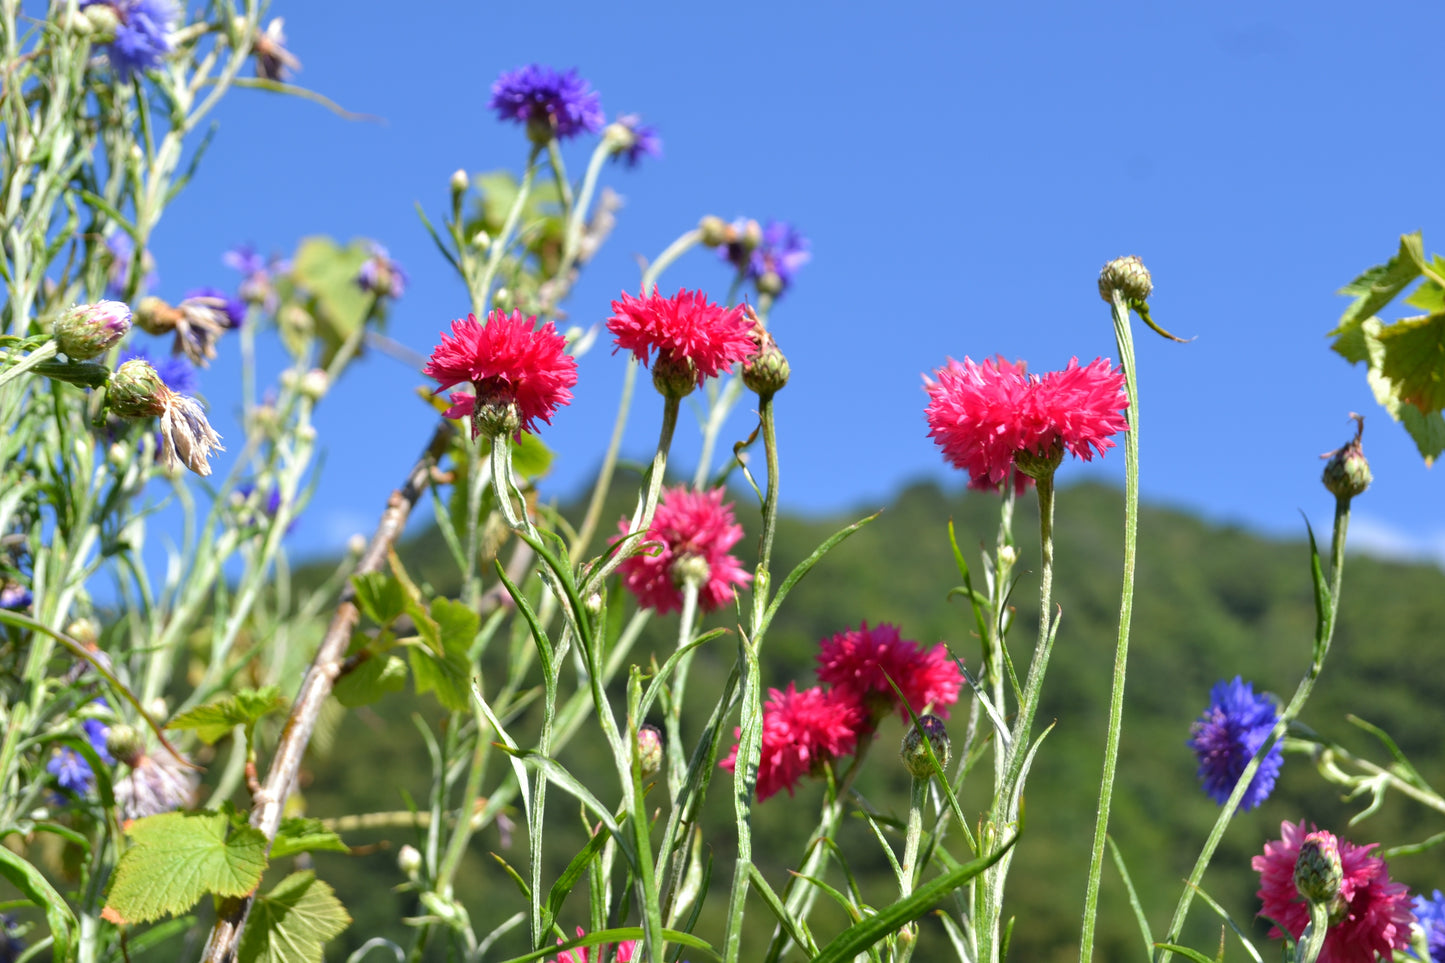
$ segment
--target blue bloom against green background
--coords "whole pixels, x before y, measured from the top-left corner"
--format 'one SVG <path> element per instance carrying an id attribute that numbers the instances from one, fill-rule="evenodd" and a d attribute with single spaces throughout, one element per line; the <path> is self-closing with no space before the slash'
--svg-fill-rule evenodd
<path id="1" fill-rule="evenodd" d="M 1255 695 L 1251 684 L 1237 676 L 1231 681 L 1221 681 L 1211 689 L 1209 706 L 1193 726 L 1189 745 L 1199 759 L 1198 773 L 1207 794 L 1221 805 L 1227 800 L 1249 761 L 1267 738 L 1279 716 L 1275 703 L 1264 695 Z M 1275 785 L 1282 763 L 1283 755 L 1281 746 L 1277 741 L 1263 758 L 1240 803 L 1241 811 L 1253 809 L 1267 798 Z"/>

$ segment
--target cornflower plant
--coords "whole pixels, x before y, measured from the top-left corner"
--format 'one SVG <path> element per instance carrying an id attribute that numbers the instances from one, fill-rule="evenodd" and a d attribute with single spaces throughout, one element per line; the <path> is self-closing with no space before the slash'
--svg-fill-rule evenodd
<path id="1" fill-rule="evenodd" d="M 1029 842 L 1023 797 L 1049 730 L 1038 715 L 1062 615 L 1053 603 L 1055 477 L 1066 453 L 1087 461 L 1123 442 L 1126 470 L 1121 609 L 1079 943 L 1080 960 L 1091 959 L 1124 707 L 1137 542 L 1140 404 L 1130 318 L 1177 342 L 1150 318 L 1151 277 L 1138 257 L 1108 262 L 1097 285 L 1111 312 L 1119 356 L 1038 374 L 1005 359 L 948 361 L 925 380 L 929 434 L 972 487 L 997 494 L 1000 523 L 976 584 L 951 525 L 948 531 L 979 649 L 915 641 L 887 621 L 843 629 L 819 642 L 814 686 L 769 675 L 770 630 L 792 588 L 871 517 L 839 530 L 787 572 L 773 570 L 781 478 L 775 419 L 790 373 L 771 320 L 811 253 L 791 224 L 704 217 L 665 246 L 599 315 L 625 370 L 613 434 L 577 525 L 539 496 L 550 453 L 540 435 L 565 412 L 598 329 L 562 328 L 564 304 L 613 226 L 620 204 L 602 180 L 609 161 L 636 168 L 661 154 L 660 134 L 634 114 L 609 115 L 578 71 L 532 64 L 500 74 L 487 106 L 526 137 L 520 174 L 456 172 L 439 225 L 421 220 L 468 294 L 417 374 L 437 423 L 377 521 L 318 586 L 293 584 L 284 543 L 316 482 L 314 413 L 365 345 L 410 358 L 378 328 L 411 279 L 380 243 L 309 238 L 286 261 L 236 247 L 223 260 L 241 273 L 235 292 L 192 284 L 175 304 L 160 299 L 149 239 L 204 152 L 195 129 L 232 86 L 294 91 L 282 78 L 300 65 L 258 7 L 215 0 L 193 21 L 168 0 L 56 2 L 33 23 L 1 0 L 5 333 L 0 338 L 0 707 L 0 872 L 17 897 L 0 903 L 0 960 L 121 961 L 148 951 L 215 963 L 316 960 L 353 921 L 308 854 L 349 851 L 343 833 L 376 828 L 412 833 L 396 864 L 417 907 L 405 940 L 367 933 L 349 960 L 841 960 L 1006 959 L 1013 925 L 1007 895 L 1014 855 Z M 1216 685 L 1186 744 L 1219 814 L 1159 940 L 1117 848 L 1112 853 L 1140 926 L 1142 959 L 1210 958 L 1181 942 L 1189 908 L 1234 813 L 1266 801 L 1289 752 L 1309 756 L 1327 781 L 1377 805 L 1392 790 L 1445 814 L 1445 801 L 1376 729 L 1393 761 L 1383 766 L 1325 740 L 1298 721 L 1327 658 L 1339 605 L 1350 502 L 1370 484 L 1357 436 L 1329 457 L 1323 477 L 1337 504 L 1328 570 L 1310 542 L 1318 621 L 1310 660 L 1293 698 L 1281 705 L 1238 675 Z M 1291 818 L 1256 858 L 1262 910 L 1292 960 L 1375 961 L 1406 949 L 1445 957 L 1445 897 L 1410 893 L 1388 876 L 1388 858 L 1429 848 L 1445 834 L 1379 852 Z M 345 710 L 393 698 L 408 682 L 442 711 L 416 720 L 432 776 L 428 797 L 400 811 L 309 817 L 296 791 L 304 763 Z M 1414 240 L 1398 260 L 1358 278 L 1337 346 L 1371 361 L 1427 419 L 1433 396 L 1393 370 L 1390 336 L 1371 315 L 1423 273 L 1419 302 L 1434 305 L 1442 285 Z M 822 803 L 785 882 L 766 878 L 753 820 L 811 778 L 823 782 Z M 520 894 L 513 906 L 469 906 L 457 875 L 484 829 L 507 833 L 520 812 L 526 855 L 494 861 Z M 1011 593 L 1032 545 L 1013 535 L 1015 503 L 1032 492 L 1039 502 L 1039 632 L 1025 666 L 1011 652 Z M 901 819 L 872 808 L 856 786 L 885 718 L 906 722 L 898 760 L 910 790 Z M 396 541 L 421 500 L 428 499 L 459 588 L 442 594 L 408 568 Z M 227 350 L 242 357 L 242 437 L 221 439 L 200 397 L 208 362 Z M 870 904 L 838 839 L 850 813 L 865 823 L 896 881 L 897 897 Z M 657 425 L 658 444 L 620 520 L 606 517 L 633 408 Z M 711 248 L 734 276 L 720 298 L 685 276 L 670 296 L 661 278 L 693 247 Z M 727 666 L 712 705 L 686 713 L 695 658 L 705 651 Z M 686 398 L 698 402 L 699 460 L 679 467 L 671 450 Z M 606 778 L 583 781 L 564 753 L 584 733 L 601 746 Z M 257 337 L 275 332 L 292 360 L 270 385 L 257 368 Z M 633 654 L 649 622 L 676 616 L 675 645 L 663 656 Z M 730 866 L 714 865 L 708 794 L 724 797 Z M 169 512 L 182 534 L 158 566 L 146 535 Z M 723 430 L 746 395 L 757 427 L 727 448 Z M 596 138 L 581 179 L 567 174 L 563 144 Z M 733 553 L 754 517 L 759 539 L 751 568 Z M 575 838 L 579 821 L 586 840 L 560 865 L 548 841 Z M 962 789 L 988 777 L 983 809 L 966 812 Z M 817 909 L 826 900 L 848 914 L 841 927 Z M 558 795 L 581 815 L 559 827 Z M 645 368 L 658 400 L 635 398 Z M 1254 960 L 1263 956 L 1214 900 Z"/>

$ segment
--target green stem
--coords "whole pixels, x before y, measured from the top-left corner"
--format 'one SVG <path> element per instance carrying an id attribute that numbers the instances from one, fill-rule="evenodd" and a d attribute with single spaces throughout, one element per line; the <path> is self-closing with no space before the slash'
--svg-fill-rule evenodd
<path id="1" fill-rule="evenodd" d="M 1080 948 L 1080 963 L 1089 963 L 1092 957 L 1101 874 L 1120 739 L 1137 554 L 1139 454 L 1139 407 L 1136 366 L 1127 304 L 1120 290 L 1113 289 L 1111 303 L 1114 328 L 1127 393 L 1129 426 L 1124 439 L 1126 468 L 1124 552 L 1121 600 L 1104 760 L 1084 908 Z"/>
<path id="2" fill-rule="evenodd" d="M 915 776 L 912 780 L 909 811 L 906 824 L 904 860 L 901 864 L 902 876 L 900 883 L 900 900 L 906 900 L 912 893 L 919 877 L 917 862 L 922 834 L 923 813 L 930 777 L 921 779 Z M 918 933 L 917 924 L 913 923 L 899 933 L 901 948 L 896 963 L 906 963 L 911 957 L 916 946 Z"/>
<path id="3" fill-rule="evenodd" d="M 1310 695 L 1323 667 L 1332 639 L 1339 605 L 1350 511 L 1350 498 L 1337 497 L 1331 552 L 1331 581 L 1328 608 L 1320 613 L 1317 623 L 1315 654 L 1308 671 L 1301 680 L 1293 696 L 1280 715 L 1268 738 L 1262 743 L 1241 774 L 1229 798 L 1225 801 L 1182 891 L 1163 943 L 1177 944 L 1193 898 L 1216 849 L 1263 759 L 1285 734 L 1289 725 L 1299 714 Z M 1156 963 L 1167 963 L 1173 954 L 1161 948 L 1156 955 Z"/>
<path id="4" fill-rule="evenodd" d="M 533 145 L 517 193 L 505 219 L 500 233 L 492 242 L 482 276 L 470 292 L 474 313 L 484 317 L 490 302 L 492 285 L 535 180 L 537 160 L 542 147 Z"/>
<path id="5" fill-rule="evenodd" d="M 669 452 L 680 408 L 680 398 L 666 397 L 664 407 L 663 419 L 657 448 L 645 482 L 647 486 L 635 510 L 626 535 L 615 551 L 588 577 L 580 594 L 585 598 L 598 588 L 631 552 L 650 526 L 659 499 Z"/>
<path id="6" fill-rule="evenodd" d="M 563 255 L 556 276 L 565 279 L 577 256 L 586 218 L 603 164 L 613 151 L 612 143 L 604 136 L 595 149 L 590 159 L 578 197 L 567 221 L 566 234 Z"/>
<path id="7" fill-rule="evenodd" d="M 28 354 L 12 366 L 0 372 L 0 388 L 4 386 L 24 373 L 57 355 L 59 347 L 55 341 L 50 341 Z M 8 361 L 9 353 L 5 352 L 4 359 Z"/>

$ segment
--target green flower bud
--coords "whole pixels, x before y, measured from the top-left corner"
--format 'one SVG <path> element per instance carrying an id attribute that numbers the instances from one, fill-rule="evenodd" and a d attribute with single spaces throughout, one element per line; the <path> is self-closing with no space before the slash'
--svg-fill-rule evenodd
<path id="1" fill-rule="evenodd" d="M 1364 492 L 1372 482 L 1372 474 L 1362 449 L 1363 416 L 1352 414 L 1357 423 L 1356 437 L 1339 449 L 1322 456 L 1328 459 L 1321 478 L 1325 487 L 1338 498 L 1349 499 Z"/>
<path id="2" fill-rule="evenodd" d="M 97 3 L 86 8 L 82 13 L 89 25 L 92 41 L 98 44 L 110 43 L 115 39 L 116 31 L 120 23 L 119 14 L 109 4 Z"/>
<path id="3" fill-rule="evenodd" d="M 160 416 L 166 409 L 167 400 L 172 395 L 153 367 L 146 360 L 137 358 L 125 362 L 112 374 L 107 385 L 107 407 L 116 414 L 124 418 L 143 418 Z"/>
<path id="4" fill-rule="evenodd" d="M 472 414 L 472 425 L 473 437 L 493 438 L 498 435 L 514 436 L 520 428 L 521 423 L 520 412 L 515 402 L 513 392 L 503 386 L 482 382 L 476 384 L 476 399 Z"/>
<path id="5" fill-rule="evenodd" d="M 780 275 L 773 271 L 766 271 L 755 280 L 758 293 L 775 297 L 781 294 L 784 288 L 784 283 Z"/>
<path id="6" fill-rule="evenodd" d="M 1112 303 L 1112 291 L 1116 289 L 1122 293 L 1126 301 L 1132 303 L 1145 301 L 1152 291 L 1152 283 L 1149 271 L 1145 267 L 1139 257 L 1132 255 L 1115 259 L 1107 263 L 1101 271 L 1098 284 L 1100 294 L 1104 301 Z"/>
<path id="7" fill-rule="evenodd" d="M 1014 467 L 1022 473 L 1037 480 L 1052 475 L 1061 464 L 1064 452 L 1062 440 L 1056 439 L 1047 451 L 1040 452 L 1024 449 L 1014 453 Z"/>
<path id="8" fill-rule="evenodd" d="M 709 215 L 702 218 L 699 223 L 700 243 L 708 247 L 717 247 L 729 242 L 729 229 L 727 223 L 717 216 Z"/>
<path id="9" fill-rule="evenodd" d="M 670 355 L 659 354 L 652 366 L 653 383 L 656 389 L 665 397 L 673 399 L 681 399 L 691 393 L 697 387 L 697 371 L 692 361 L 686 357 L 676 358 Z"/>
<path id="10" fill-rule="evenodd" d="M 679 556 L 672 562 L 669 571 L 674 583 L 679 586 L 692 585 L 699 588 L 706 584 L 711 574 L 710 567 L 706 558 L 700 555 L 690 553 L 686 553 Z"/>
<path id="11" fill-rule="evenodd" d="M 637 730 L 637 758 L 642 779 L 646 780 L 657 774 L 661 767 L 664 755 L 661 731 L 656 726 L 644 725 Z"/>
<path id="12" fill-rule="evenodd" d="M 409 844 L 405 844 L 399 850 L 397 859 L 398 867 L 408 879 L 415 881 L 418 877 L 422 866 L 422 857 L 419 851 Z"/>
<path id="13" fill-rule="evenodd" d="M 1329 904 L 1339 896 L 1343 877 L 1343 870 L 1337 841 L 1334 835 L 1324 830 L 1307 834 L 1301 845 L 1294 872 L 1294 880 L 1297 891 L 1309 902 Z"/>
<path id="14" fill-rule="evenodd" d="M 449 184 L 451 193 L 455 200 L 465 193 L 469 186 L 470 182 L 469 176 L 466 170 L 462 169 L 458 169 L 451 176 Z"/>
<path id="15" fill-rule="evenodd" d="M 64 312 L 55 323 L 53 333 L 60 351 L 73 361 L 83 361 L 98 357 L 123 338 L 130 331 L 132 314 L 128 306 L 118 301 L 103 300 L 94 304 L 78 305 Z"/>
<path id="16" fill-rule="evenodd" d="M 142 733 L 136 728 L 127 724 L 121 723 L 109 726 L 106 737 L 106 748 L 108 753 L 117 760 L 133 767 L 144 753 L 144 738 Z"/>
<path id="17" fill-rule="evenodd" d="M 900 756 L 910 774 L 916 779 L 926 780 L 933 776 L 933 771 L 925 744 L 930 745 L 941 769 L 947 766 L 950 753 L 950 740 L 942 720 L 930 714 L 918 717 L 917 725 L 910 727 L 903 739 Z"/>
<path id="18" fill-rule="evenodd" d="M 771 396 L 786 385 L 790 376 L 790 366 L 786 358 L 779 349 L 773 336 L 758 324 L 754 327 L 753 338 L 758 347 L 757 352 L 743 363 L 742 380 L 748 388 L 761 396 Z"/>

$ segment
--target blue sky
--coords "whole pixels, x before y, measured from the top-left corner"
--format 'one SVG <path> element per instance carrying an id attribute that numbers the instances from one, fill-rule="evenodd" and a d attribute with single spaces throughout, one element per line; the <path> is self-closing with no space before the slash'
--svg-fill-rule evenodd
<path id="1" fill-rule="evenodd" d="M 1332 292 L 1394 251 L 1401 233 L 1423 228 L 1427 251 L 1445 250 L 1445 229 L 1432 172 L 1445 136 L 1434 122 L 1442 7 L 1428 3 L 1336 4 L 857 4 L 724 3 L 387 4 L 274 3 L 304 69 L 296 80 L 384 123 L 345 122 L 313 104 L 255 91 L 234 91 L 218 113 L 220 131 L 198 177 L 171 207 L 152 240 L 166 297 L 198 284 L 234 282 L 219 254 L 237 241 L 288 253 L 307 234 L 377 238 L 412 276 L 388 333 L 421 353 L 468 307 L 465 292 L 418 223 L 414 201 L 440 220 L 452 170 L 518 169 L 527 151 L 523 132 L 486 111 L 490 84 L 500 71 L 531 62 L 578 68 L 600 93 L 609 116 L 634 111 L 661 129 L 666 157 L 633 170 L 611 167 L 605 181 L 627 198 L 616 232 L 566 304 L 572 324 L 605 322 L 610 299 L 638 285 L 637 256 L 652 257 L 705 214 L 790 219 L 812 240 L 813 259 L 773 312 L 772 328 L 793 366 L 793 380 L 778 399 L 784 507 L 812 512 L 880 505 L 905 481 L 927 476 L 957 483 L 926 436 L 920 375 L 954 356 L 1024 358 L 1036 372 L 1115 353 L 1108 311 L 1094 289 L 1099 266 L 1118 254 L 1139 254 L 1154 273 L 1156 319 L 1194 342 L 1181 346 L 1139 333 L 1143 497 L 1278 535 L 1303 534 L 1299 511 L 1326 525 L 1333 502 L 1319 485 L 1320 455 L 1350 437 L 1349 411 L 1367 414 L 1366 447 L 1377 482 L 1356 504 L 1356 542 L 1445 559 L 1439 476 L 1373 401 L 1362 372 L 1330 353 L 1324 337 L 1348 302 Z M 317 496 L 292 540 L 299 551 L 336 550 L 353 531 L 366 531 L 430 432 L 431 417 L 412 392 L 424 380 L 390 359 L 371 355 L 346 375 L 316 419 L 327 460 Z M 561 455 L 545 491 L 562 497 L 578 492 L 602 456 L 624 365 L 602 343 L 582 360 L 576 398 L 543 436 Z M 219 429 L 239 446 L 235 358 L 223 357 L 202 378 Z M 710 251 L 679 261 L 661 284 L 725 292 L 729 276 Z M 654 441 L 660 404 L 648 391 L 636 407 L 626 452 L 643 458 Z M 1123 479 L 1118 450 L 1093 465 L 1066 464 L 1061 478 Z M 697 452 L 696 430 L 684 422 L 676 451 L 685 465 Z M 743 437 L 751 426 L 738 416 L 725 438 Z M 589 144 L 568 155 L 579 173 Z"/>

